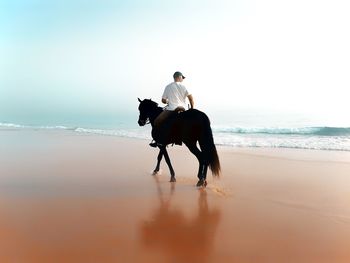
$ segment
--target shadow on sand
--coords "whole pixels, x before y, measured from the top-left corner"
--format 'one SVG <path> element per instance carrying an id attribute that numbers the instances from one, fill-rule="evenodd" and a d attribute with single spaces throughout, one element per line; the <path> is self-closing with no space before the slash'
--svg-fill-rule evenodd
<path id="1" fill-rule="evenodd" d="M 211 211 L 208 207 L 207 197 L 207 193 L 205 189 L 198 189 L 198 210 L 194 218 L 189 219 L 185 217 L 185 213 L 179 209 L 171 208 L 171 201 L 175 191 L 175 183 L 170 183 L 170 194 L 166 199 L 160 186 L 157 176 L 154 176 L 157 188 L 160 205 L 154 212 L 151 220 L 143 221 L 140 228 L 142 245 L 150 249 L 155 249 L 166 255 L 170 262 L 209 262 L 217 227 L 220 220 L 220 211 L 216 209 Z"/>

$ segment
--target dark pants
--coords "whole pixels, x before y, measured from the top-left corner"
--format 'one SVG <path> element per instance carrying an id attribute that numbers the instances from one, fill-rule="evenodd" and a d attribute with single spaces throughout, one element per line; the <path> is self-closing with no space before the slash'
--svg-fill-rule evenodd
<path id="1" fill-rule="evenodd" d="M 175 112 L 180 112 L 185 111 L 185 108 L 184 108 L 180 106 L 173 111 L 165 110 L 155 119 L 154 124 L 155 128 L 159 128 L 170 115 Z"/>
<path id="2" fill-rule="evenodd" d="M 166 119 L 170 117 L 170 116 L 173 112 L 174 111 L 163 110 L 165 111 L 161 112 L 155 120 L 154 122 L 154 126 L 155 128 L 159 128 Z"/>
<path id="3" fill-rule="evenodd" d="M 168 138 L 170 134 L 170 130 L 165 129 L 164 128 L 162 132 L 162 127 L 166 120 L 173 114 L 175 114 L 186 110 L 182 107 L 178 107 L 173 111 L 165 110 L 155 119 L 154 124 L 153 130 L 152 134 L 154 135 L 154 139 L 159 143 L 163 144 L 167 143 L 167 138 Z"/>

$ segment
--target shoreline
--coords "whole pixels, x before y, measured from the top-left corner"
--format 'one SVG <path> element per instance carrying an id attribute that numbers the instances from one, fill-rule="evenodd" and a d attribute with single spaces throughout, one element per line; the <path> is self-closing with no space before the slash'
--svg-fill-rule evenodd
<path id="1" fill-rule="evenodd" d="M 287 134 L 270 134 L 266 137 L 260 137 L 264 134 L 244 133 L 233 134 L 227 133 L 228 137 L 222 137 L 222 133 L 214 133 L 214 138 L 217 146 L 238 148 L 269 149 L 286 149 L 307 150 L 339 152 L 350 152 L 349 137 L 328 136 L 324 135 L 323 136 L 303 134 L 294 137 Z M 58 126 L 40 126 L 36 127 L 26 126 L 21 127 L 11 126 L 0 126 L 0 132 L 2 131 L 39 132 L 62 132 L 75 133 L 83 135 L 110 136 L 121 138 L 127 138 L 139 140 L 151 140 L 149 127 L 145 129 L 140 127 L 136 128 L 127 128 L 113 129 L 72 127 Z M 320 145 L 319 142 L 323 142 Z"/>

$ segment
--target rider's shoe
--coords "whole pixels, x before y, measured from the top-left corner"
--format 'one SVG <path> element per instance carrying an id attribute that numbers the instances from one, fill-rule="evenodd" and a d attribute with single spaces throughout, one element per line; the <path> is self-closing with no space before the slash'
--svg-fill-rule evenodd
<path id="1" fill-rule="evenodd" d="M 152 147 L 156 148 L 158 145 L 158 143 L 154 141 L 155 142 L 151 142 L 149 145 Z"/>
<path id="2" fill-rule="evenodd" d="M 152 141 L 149 145 L 152 147 L 156 148 L 157 147 L 161 147 L 164 145 L 162 144 L 161 144 L 155 141 Z"/>

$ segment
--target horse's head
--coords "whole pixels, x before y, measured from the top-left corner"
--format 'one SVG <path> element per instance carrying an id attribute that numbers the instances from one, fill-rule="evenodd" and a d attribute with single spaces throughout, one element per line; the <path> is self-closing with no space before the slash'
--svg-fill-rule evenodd
<path id="1" fill-rule="evenodd" d="M 140 114 L 139 115 L 138 124 L 141 126 L 143 126 L 148 123 L 149 120 L 152 115 L 153 111 L 154 113 L 158 106 L 158 104 L 157 103 L 149 99 L 140 100 L 138 97 L 138 101 L 140 102 L 138 109 Z"/>

